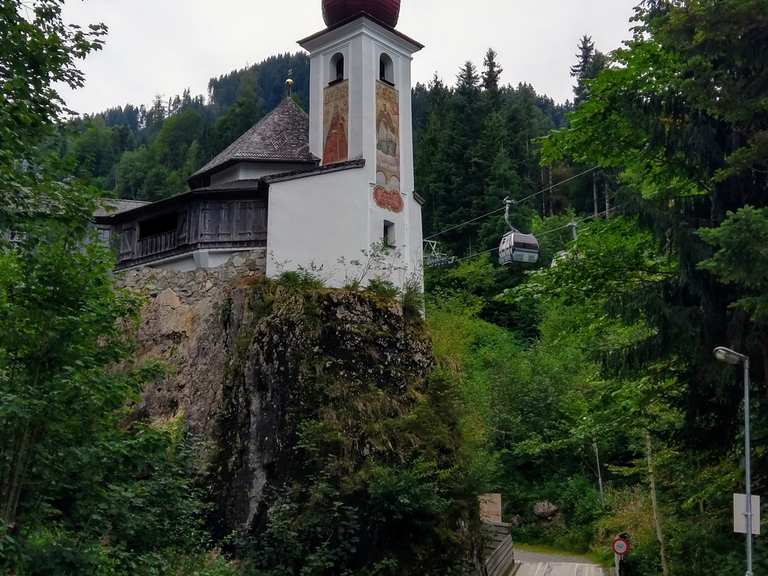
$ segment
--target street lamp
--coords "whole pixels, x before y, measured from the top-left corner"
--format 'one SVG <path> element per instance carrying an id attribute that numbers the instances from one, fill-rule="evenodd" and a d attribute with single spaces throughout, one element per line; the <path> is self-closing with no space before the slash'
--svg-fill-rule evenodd
<path id="1" fill-rule="evenodd" d="M 732 365 L 744 364 L 744 418 L 745 440 L 745 473 L 746 495 L 746 513 L 747 537 L 746 541 L 747 569 L 746 576 L 753 576 L 752 563 L 752 542 L 753 538 L 752 521 L 753 516 L 752 509 L 751 466 L 751 432 L 750 409 L 750 362 L 749 357 L 725 347 L 719 347 L 714 350 L 714 354 L 717 360 Z"/>

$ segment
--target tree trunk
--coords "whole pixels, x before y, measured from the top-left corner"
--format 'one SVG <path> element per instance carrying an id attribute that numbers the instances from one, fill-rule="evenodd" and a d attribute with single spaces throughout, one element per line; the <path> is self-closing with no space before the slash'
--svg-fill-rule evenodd
<path id="1" fill-rule="evenodd" d="M 598 445 L 596 441 L 593 442 L 593 447 L 595 455 L 599 489 L 600 493 L 601 504 L 604 508 L 605 504 L 605 496 L 602 475 L 600 458 L 599 453 L 599 449 Z"/>
<path id="2" fill-rule="evenodd" d="M 652 441 L 650 433 L 646 428 L 645 433 L 646 452 L 651 495 L 653 518 L 657 540 L 660 547 L 660 556 L 662 575 L 669 576 L 665 543 L 662 528 L 662 524 L 658 507 L 654 466 L 653 462 Z"/>
<path id="3" fill-rule="evenodd" d="M 0 521 L 7 525 L 15 522 L 20 498 L 24 475 L 27 468 L 32 441 L 32 434 L 29 426 L 25 425 L 23 429 L 19 431 L 11 445 L 11 452 L 7 472 L 0 485 Z"/>
<path id="4" fill-rule="evenodd" d="M 763 336 L 760 340 L 762 354 L 764 379 L 762 385 L 768 394 L 768 336 Z"/>
<path id="5" fill-rule="evenodd" d="M 593 173 L 593 197 L 594 217 L 597 218 L 599 214 L 598 209 L 598 196 L 597 179 L 597 175 Z"/>
<path id="6" fill-rule="evenodd" d="M 610 216 L 610 198 L 609 194 L 610 192 L 607 180 L 604 184 L 605 204 L 605 217 L 607 220 Z"/>
<path id="7" fill-rule="evenodd" d="M 9 443 L 10 451 L 7 469 L 2 470 L 3 475 L 0 479 L 0 521 L 4 522 L 6 526 L 15 523 L 19 505 L 22 488 L 33 448 L 42 433 L 40 429 L 35 427 L 32 422 L 22 420 L 12 434 L 13 440 Z M 35 390 L 40 379 L 41 363 L 36 363 L 34 369 L 34 376 L 31 383 L 31 389 Z"/>

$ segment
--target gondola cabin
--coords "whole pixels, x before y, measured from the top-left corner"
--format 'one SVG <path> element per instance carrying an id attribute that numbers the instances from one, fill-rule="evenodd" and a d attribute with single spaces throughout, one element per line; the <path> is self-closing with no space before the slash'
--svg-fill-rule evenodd
<path id="1" fill-rule="evenodd" d="M 521 233 L 516 231 L 506 233 L 501 241 L 499 252 L 499 261 L 501 265 L 510 265 L 514 263 L 534 263 L 538 262 L 540 250 L 538 241 L 534 235 Z"/>

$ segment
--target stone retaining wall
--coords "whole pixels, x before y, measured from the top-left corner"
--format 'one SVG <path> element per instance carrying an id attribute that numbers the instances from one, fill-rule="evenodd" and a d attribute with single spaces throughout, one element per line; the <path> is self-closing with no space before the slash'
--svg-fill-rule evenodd
<path id="1" fill-rule="evenodd" d="M 196 302 L 213 292 L 228 286 L 233 280 L 257 276 L 263 276 L 266 272 L 266 247 L 236 254 L 225 265 L 215 268 L 181 272 L 148 267 L 141 267 L 117 274 L 118 286 L 138 291 L 153 299 L 168 289 L 172 290 L 182 303 L 189 304 Z"/>

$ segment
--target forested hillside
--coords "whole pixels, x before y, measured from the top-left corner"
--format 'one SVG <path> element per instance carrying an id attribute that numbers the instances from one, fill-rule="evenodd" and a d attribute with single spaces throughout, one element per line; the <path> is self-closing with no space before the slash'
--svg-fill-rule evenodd
<path id="1" fill-rule="evenodd" d="M 285 80 L 290 77 L 295 81 L 294 95 L 304 107 L 308 101 L 309 62 L 305 55 L 296 53 L 274 56 L 249 68 L 232 72 L 210 80 L 208 96 L 192 95 L 188 92 L 165 99 L 158 96 L 150 107 L 131 104 L 106 110 L 102 113 L 76 119 L 62 126 L 57 136 L 49 145 L 69 166 L 71 171 L 82 180 L 115 197 L 145 200 L 157 200 L 186 190 L 188 177 L 247 130 L 267 112 L 276 106 L 286 95 Z"/>
<path id="2" fill-rule="evenodd" d="M 503 84 L 503 71 L 497 62 L 497 54 L 489 49 L 480 70 L 468 60 L 459 71 L 454 85 L 447 85 L 436 76 L 428 86 L 418 85 L 414 91 L 416 189 L 426 200 L 423 218 L 425 237 L 502 206 L 505 197 L 519 199 L 539 189 L 545 181 L 545 175 L 539 165 L 539 150 L 535 140 L 562 125 L 569 105 L 557 105 L 549 98 L 537 94 L 532 86 L 522 83 L 515 87 Z M 498 243 L 499 235 L 506 229 L 501 218 L 467 228 L 459 229 L 440 237 L 446 248 L 457 255 L 463 255 L 471 249 L 478 251 L 487 249 Z M 529 219 L 540 207 L 533 203 L 517 216 L 521 223 Z M 546 197 L 547 210 L 553 210 L 565 201 L 562 196 L 558 198 Z"/>

